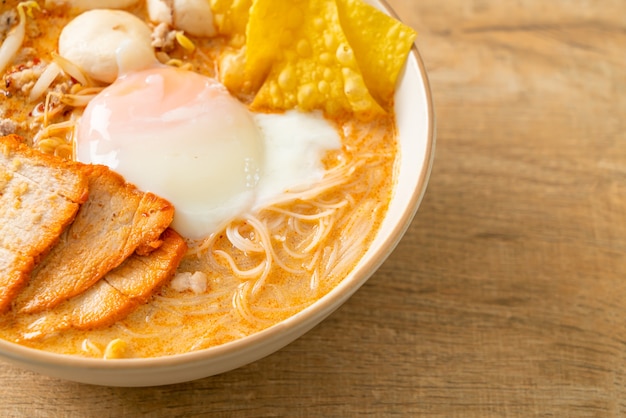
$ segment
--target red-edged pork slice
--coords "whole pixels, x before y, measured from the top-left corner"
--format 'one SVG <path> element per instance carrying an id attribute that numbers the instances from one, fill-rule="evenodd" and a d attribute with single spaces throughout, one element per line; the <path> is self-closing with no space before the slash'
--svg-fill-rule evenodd
<path id="1" fill-rule="evenodd" d="M 23 338 L 30 339 L 38 338 L 70 328 L 81 329 L 91 329 L 107 327 L 124 318 L 149 299 L 154 292 L 167 280 L 173 276 L 187 248 L 183 238 L 171 229 L 167 229 L 163 234 L 161 247 L 146 255 L 133 255 L 83 293 L 64 302 L 55 308 L 37 315 L 29 315 L 21 320 L 31 321 Z"/>
<path id="2" fill-rule="evenodd" d="M 35 268 L 27 285 L 17 298 L 14 307 L 20 313 L 34 313 L 53 308 L 64 301 L 80 294 L 92 286 L 107 273 L 118 266 L 136 250 L 143 255 L 159 247 L 161 243 L 160 236 L 173 220 L 174 208 L 169 202 L 151 193 L 142 192 L 106 167 L 97 165 L 81 165 L 83 171 L 89 180 L 89 198 L 81 207 L 73 222 L 63 233 L 57 245 L 52 248 L 49 253 Z"/>
<path id="3" fill-rule="evenodd" d="M 0 138 L 0 272 L 0 312 L 6 311 L 27 280 L 34 265 L 58 240 L 63 230 L 72 222 L 81 204 L 88 198 L 88 181 L 80 166 L 36 151 L 24 144 L 19 137 L 12 135 Z"/>

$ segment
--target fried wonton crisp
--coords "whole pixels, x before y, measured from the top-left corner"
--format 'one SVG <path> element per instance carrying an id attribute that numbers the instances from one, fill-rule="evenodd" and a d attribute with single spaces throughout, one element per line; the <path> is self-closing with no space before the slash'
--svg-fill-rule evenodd
<path id="1" fill-rule="evenodd" d="M 303 111 L 321 109 L 331 116 L 346 113 L 373 115 L 384 113 L 392 108 L 396 82 L 416 35 L 413 30 L 360 0 L 212 0 L 213 8 L 220 33 L 227 36 L 239 38 L 245 21 L 245 44 L 242 48 L 225 51 L 220 61 L 221 81 L 232 91 L 253 95 L 252 107 L 258 110 L 277 111 L 297 108 Z M 247 4 L 252 4 L 247 12 L 240 12 Z"/>
<path id="2" fill-rule="evenodd" d="M 252 104 L 257 109 L 285 110 L 296 108 L 305 111 L 320 109 L 333 116 L 346 110 L 358 113 L 381 113 L 382 109 L 369 93 L 352 49 L 340 25 L 336 0 L 313 0 L 285 1 L 284 6 L 278 7 L 276 0 L 256 0 L 251 8 L 247 34 L 246 70 L 251 77 L 253 86 L 264 80 Z"/>
<path id="3" fill-rule="evenodd" d="M 219 34 L 228 36 L 231 42 L 231 45 L 240 47 L 244 45 L 245 41 L 245 34 L 249 16 L 249 10 L 252 4 L 252 0 L 211 0 L 211 8 L 213 12 L 215 23 Z"/>
<path id="4" fill-rule="evenodd" d="M 413 29 L 360 0 L 337 0 L 340 22 L 350 45 L 353 49 L 369 91 L 382 107 L 388 110 L 393 102 L 393 97 L 397 80 L 409 52 L 416 38 L 417 34 Z"/>

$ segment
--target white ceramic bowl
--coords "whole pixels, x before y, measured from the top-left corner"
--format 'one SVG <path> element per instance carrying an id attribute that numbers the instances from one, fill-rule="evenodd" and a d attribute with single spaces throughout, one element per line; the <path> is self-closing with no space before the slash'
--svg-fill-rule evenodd
<path id="1" fill-rule="evenodd" d="M 269 328 L 252 335 L 223 345 L 185 354 L 157 358 L 114 360 L 89 359 L 49 353 L 0 340 L 0 357 L 21 367 L 50 376 L 74 381 L 107 386 L 156 386 L 193 380 L 229 371 L 262 358 L 280 349 L 310 330 L 344 303 L 377 269 L 394 249 L 411 222 L 424 195 L 434 155 L 435 129 L 432 102 L 426 72 L 418 51 L 414 45 L 402 75 L 396 97 L 396 109 L 401 159 L 398 179 L 390 206 L 381 228 L 370 248 L 356 267 L 338 286 L 318 301 L 301 312 Z M 381 1 L 373 0 L 369 2 L 392 15 L 391 9 Z"/>

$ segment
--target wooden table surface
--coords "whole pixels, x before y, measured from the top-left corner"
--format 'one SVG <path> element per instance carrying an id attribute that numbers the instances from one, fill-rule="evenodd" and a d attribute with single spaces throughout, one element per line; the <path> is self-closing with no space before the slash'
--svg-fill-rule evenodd
<path id="1" fill-rule="evenodd" d="M 402 18 L 420 32 L 418 44 L 430 75 L 437 117 L 438 135 L 435 163 L 428 191 L 412 226 L 391 257 L 361 290 L 331 317 L 302 338 L 265 359 L 229 373 L 189 383 L 153 388 L 106 388 L 59 381 L 0 363 L 0 416 L 152 417 L 235 416 L 420 416 L 465 417 L 512 416 L 597 417 L 626 415 L 626 0 L 388 0 Z"/>

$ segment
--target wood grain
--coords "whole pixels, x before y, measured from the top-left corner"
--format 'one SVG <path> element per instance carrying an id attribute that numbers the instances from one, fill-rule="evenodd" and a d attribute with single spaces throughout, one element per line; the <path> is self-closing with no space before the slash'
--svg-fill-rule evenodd
<path id="1" fill-rule="evenodd" d="M 622 0 L 418 0 L 388 0 L 401 17 L 420 32 L 418 43 L 430 75 L 438 122 L 437 155 L 427 195 L 412 225 L 392 256 L 360 291 L 325 322 L 278 353 L 238 370 L 195 382 L 156 388 L 126 389 L 93 387 L 55 380 L 1 364 L 0 416 L 152 417 L 239 416 L 388 416 L 499 417 L 504 416 L 605 417 L 626 416 L 626 3 Z"/>

